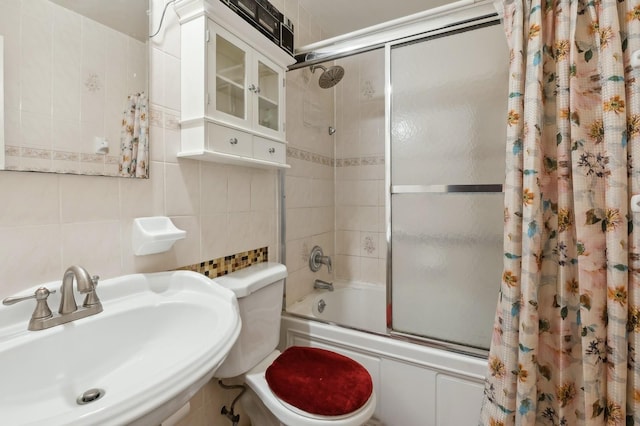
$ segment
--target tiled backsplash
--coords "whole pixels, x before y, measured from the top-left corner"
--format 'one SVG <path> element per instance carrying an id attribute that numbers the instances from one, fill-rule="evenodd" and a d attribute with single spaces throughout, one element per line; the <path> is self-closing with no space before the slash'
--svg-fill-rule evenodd
<path id="1" fill-rule="evenodd" d="M 269 261 L 268 250 L 268 246 L 256 249 L 230 255 L 178 268 L 180 270 L 190 270 L 204 275 L 211 278 L 223 276 L 235 271 L 243 269 L 252 265 Z"/>

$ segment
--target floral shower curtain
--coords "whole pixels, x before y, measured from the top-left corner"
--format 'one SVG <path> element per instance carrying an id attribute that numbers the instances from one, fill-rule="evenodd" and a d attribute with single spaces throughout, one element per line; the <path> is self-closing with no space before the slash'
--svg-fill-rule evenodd
<path id="1" fill-rule="evenodd" d="M 640 0 L 507 0 L 504 4 L 504 23 L 511 55 L 507 132 L 507 163 L 505 191 L 504 268 L 491 348 L 480 425 L 640 425 L 640 238 L 639 219 L 633 219 L 629 206 L 630 195 L 640 194 L 640 69 L 630 67 L 631 54 L 640 48 Z"/>
<path id="2" fill-rule="evenodd" d="M 147 110 L 147 98 L 144 93 L 128 95 L 127 105 L 123 116 L 121 134 L 121 152 L 119 166 L 119 172 L 121 176 L 144 178 L 149 178 L 148 160 L 149 146 L 148 147 L 149 124 Z"/>

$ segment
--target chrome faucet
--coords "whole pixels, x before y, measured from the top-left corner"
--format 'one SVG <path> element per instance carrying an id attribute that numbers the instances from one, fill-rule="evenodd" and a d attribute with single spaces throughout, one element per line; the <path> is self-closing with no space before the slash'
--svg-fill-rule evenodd
<path id="1" fill-rule="evenodd" d="M 332 262 L 330 256 L 324 256 L 322 249 L 318 246 L 314 246 L 311 252 L 309 260 L 309 266 L 312 272 L 316 272 L 320 269 L 322 264 L 326 265 L 330 274 L 332 271 Z"/>
<path id="2" fill-rule="evenodd" d="M 56 290 L 49 290 L 45 287 L 38 288 L 33 295 L 20 297 L 8 297 L 3 300 L 3 305 L 11 305 L 29 299 L 36 299 L 36 306 L 27 329 L 34 331 L 49 328 L 102 312 L 102 305 L 96 293 L 96 288 L 99 278 L 98 276 L 90 276 L 86 270 L 79 266 L 71 266 L 64 273 L 61 289 L 61 300 L 58 314 L 54 315 L 48 306 L 47 297 Z M 76 303 L 73 288 L 74 276 L 79 292 L 86 294 L 82 308 L 79 309 Z"/>
<path id="3" fill-rule="evenodd" d="M 333 283 L 325 281 L 320 279 L 316 279 L 314 282 L 314 289 L 325 289 L 330 291 L 334 291 L 334 288 Z"/>

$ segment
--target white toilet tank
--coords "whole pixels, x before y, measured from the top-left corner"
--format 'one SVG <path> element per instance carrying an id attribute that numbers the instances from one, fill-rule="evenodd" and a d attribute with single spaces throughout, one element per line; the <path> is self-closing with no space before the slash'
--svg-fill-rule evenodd
<path id="1" fill-rule="evenodd" d="M 265 262 L 213 279 L 213 281 L 233 291 L 237 296 L 242 324 L 240 335 L 225 360 L 215 372 L 215 377 L 222 378 L 234 377 L 245 373 L 251 369 L 275 349 L 279 340 L 284 280 L 288 274 L 285 265 L 273 262 Z"/>

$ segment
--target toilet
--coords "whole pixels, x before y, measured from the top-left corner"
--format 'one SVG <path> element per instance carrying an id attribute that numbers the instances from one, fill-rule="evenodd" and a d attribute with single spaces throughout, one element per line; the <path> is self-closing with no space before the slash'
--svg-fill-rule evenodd
<path id="1" fill-rule="evenodd" d="M 263 262 L 212 280 L 233 291 L 238 300 L 242 328 L 239 337 L 226 358 L 215 372 L 214 376 L 223 379 L 241 376 L 247 388 L 240 401 L 252 424 L 260 426 L 360 426 L 367 422 L 373 415 L 377 403 L 369 373 L 357 362 L 334 352 L 316 348 L 290 347 L 281 354 L 277 349 L 280 335 L 280 321 L 284 280 L 288 273 L 284 265 L 272 262 Z"/>

